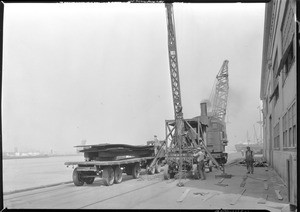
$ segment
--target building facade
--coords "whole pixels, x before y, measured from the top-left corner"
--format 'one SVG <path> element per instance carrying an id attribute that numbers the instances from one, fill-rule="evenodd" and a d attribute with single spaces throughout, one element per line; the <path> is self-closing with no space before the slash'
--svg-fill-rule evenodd
<path id="1" fill-rule="evenodd" d="M 264 155 L 271 167 L 273 167 L 283 180 L 288 189 L 288 197 L 291 204 L 297 205 L 297 109 L 296 111 L 297 99 L 296 87 L 297 79 L 297 59 L 296 50 L 299 46 L 297 39 L 298 28 L 296 18 L 296 0 L 273 0 L 267 3 L 266 2 L 265 13 L 264 34 L 263 45 L 260 96 L 263 103 L 263 129 Z"/>

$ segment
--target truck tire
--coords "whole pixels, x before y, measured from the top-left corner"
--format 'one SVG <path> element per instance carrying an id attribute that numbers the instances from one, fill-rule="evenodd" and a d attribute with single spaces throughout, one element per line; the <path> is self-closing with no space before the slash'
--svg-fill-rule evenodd
<path id="1" fill-rule="evenodd" d="M 84 179 L 84 182 L 87 184 L 93 184 L 95 178 L 93 177 L 88 178 Z"/>
<path id="2" fill-rule="evenodd" d="M 114 172 L 113 168 L 109 166 L 110 167 L 105 167 L 103 170 L 102 177 L 105 185 L 108 186 L 112 185 L 114 181 Z"/>
<path id="3" fill-rule="evenodd" d="M 165 180 L 169 180 L 170 179 L 170 175 L 168 171 L 169 171 L 169 166 L 167 163 L 164 168 L 164 178 Z"/>
<path id="4" fill-rule="evenodd" d="M 118 166 L 114 168 L 114 183 L 116 183 L 117 184 L 122 182 L 122 171 L 120 167 Z"/>
<path id="5" fill-rule="evenodd" d="M 81 177 L 81 173 L 77 171 L 77 169 L 76 167 L 73 171 L 73 175 L 72 176 L 74 185 L 77 186 L 81 186 L 85 183 L 84 182 Z"/>
<path id="6" fill-rule="evenodd" d="M 140 174 L 140 169 L 141 171 L 140 164 L 139 163 L 135 163 L 133 167 L 132 168 L 132 175 L 134 179 L 138 178 Z"/>

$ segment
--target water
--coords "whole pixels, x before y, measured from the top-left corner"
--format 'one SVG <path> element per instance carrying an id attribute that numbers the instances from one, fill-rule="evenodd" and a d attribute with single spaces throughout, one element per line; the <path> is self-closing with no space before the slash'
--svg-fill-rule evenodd
<path id="1" fill-rule="evenodd" d="M 3 192 L 7 192 L 24 189 L 41 186 L 63 182 L 72 181 L 72 174 L 73 170 L 72 167 L 67 167 L 63 164 L 68 161 L 83 161 L 84 159 L 83 155 L 76 156 L 63 156 L 43 158 L 12 159 L 3 160 Z"/>
<path id="2" fill-rule="evenodd" d="M 79 155 L 77 156 L 66 156 L 43 158 L 14 159 L 3 160 L 3 192 L 8 192 L 42 186 L 70 181 L 72 181 L 72 177 L 73 167 L 67 167 L 63 164 L 68 161 L 84 161 L 83 155 Z M 241 153 L 229 153 L 228 162 L 237 158 L 241 157 Z"/>

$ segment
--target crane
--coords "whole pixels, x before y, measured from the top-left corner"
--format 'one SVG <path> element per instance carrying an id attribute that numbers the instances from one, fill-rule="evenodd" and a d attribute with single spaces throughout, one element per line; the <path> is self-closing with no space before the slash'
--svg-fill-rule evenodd
<path id="1" fill-rule="evenodd" d="M 198 132 L 185 120 L 183 118 L 179 74 L 176 40 L 175 27 L 175 23 L 173 9 L 173 5 L 170 3 L 165 3 L 167 19 L 168 43 L 169 66 L 170 70 L 171 82 L 173 102 L 175 121 L 166 121 L 166 131 L 170 131 L 167 135 L 166 142 L 166 146 L 168 137 L 171 137 L 171 141 L 169 150 L 167 152 L 167 165 L 164 171 L 164 175 L 165 179 L 169 179 L 172 173 L 173 177 L 177 172 L 179 175 L 179 181 L 178 186 L 183 186 L 183 183 L 181 183 L 182 173 L 191 170 L 193 163 L 193 155 L 192 151 L 199 146 L 203 147 L 213 162 L 220 170 L 224 170 L 222 166 L 218 163 L 210 153 L 204 143 L 205 139 L 202 129 L 202 125 L 198 127 Z M 188 139 L 186 135 L 189 130 L 192 135 L 193 139 Z M 197 139 L 198 143 L 194 141 Z"/>
<path id="2" fill-rule="evenodd" d="M 175 131 L 174 142 L 179 149 L 179 155 L 180 159 L 179 164 L 179 178 L 181 181 L 182 165 L 182 150 L 183 136 L 184 126 L 182 108 L 181 96 L 179 76 L 178 62 L 177 51 L 176 39 L 175 28 L 175 23 L 173 9 L 173 5 L 169 3 L 165 3 L 167 18 L 168 40 L 168 48 L 169 62 L 171 81 L 173 101 L 175 121 Z M 181 182 L 178 183 L 181 185 Z"/>
<path id="3" fill-rule="evenodd" d="M 179 75 L 178 64 L 177 49 L 176 42 L 175 27 L 175 23 L 172 4 L 168 3 L 165 4 L 167 12 L 168 42 L 168 49 L 169 59 L 170 73 L 171 79 L 172 93 L 173 99 L 174 113 L 176 125 L 175 132 L 176 136 L 175 137 L 176 141 L 180 141 L 182 140 L 181 135 L 183 132 L 183 117 L 182 108 L 181 95 L 180 86 Z"/>
<path id="4" fill-rule="evenodd" d="M 226 129 L 226 124 L 225 119 L 227 106 L 229 86 L 228 73 L 228 65 L 229 61 L 225 59 L 222 65 L 216 76 L 216 77 L 211 94 L 210 93 L 209 103 L 211 103 L 211 112 L 209 116 L 209 121 L 207 131 L 207 145 L 212 153 L 217 159 L 219 163 L 225 164 L 227 161 L 228 155 L 225 151 L 225 147 L 228 143 Z"/>
<path id="5" fill-rule="evenodd" d="M 222 65 L 216 77 L 216 84 L 213 88 L 212 94 L 214 95 L 210 97 L 212 104 L 212 115 L 217 118 L 224 123 L 225 119 L 228 96 L 229 85 L 228 76 L 228 60 L 225 60 Z"/>

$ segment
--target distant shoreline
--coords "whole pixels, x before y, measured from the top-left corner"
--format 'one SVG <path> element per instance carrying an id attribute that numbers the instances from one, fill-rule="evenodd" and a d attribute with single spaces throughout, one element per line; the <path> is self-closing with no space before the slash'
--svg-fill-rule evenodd
<path id="1" fill-rule="evenodd" d="M 28 156 L 3 156 L 2 158 L 3 160 L 18 159 L 22 159 L 37 158 L 45 158 L 54 157 L 75 156 L 79 156 L 82 154 L 63 154 L 59 155 L 44 155 Z"/>

